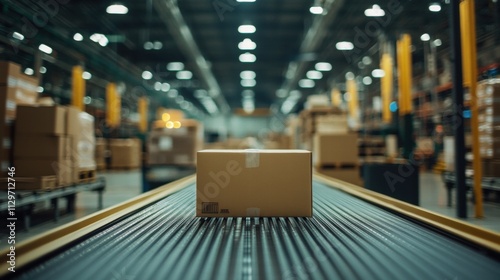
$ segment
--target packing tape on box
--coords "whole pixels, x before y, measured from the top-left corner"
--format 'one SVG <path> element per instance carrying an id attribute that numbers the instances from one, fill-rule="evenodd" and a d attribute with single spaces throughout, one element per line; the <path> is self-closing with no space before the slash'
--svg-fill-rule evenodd
<path id="1" fill-rule="evenodd" d="M 246 166 L 244 167 L 249 168 L 258 168 L 260 163 L 260 161 L 259 150 L 255 149 L 247 149 L 246 151 L 245 149 Z"/>

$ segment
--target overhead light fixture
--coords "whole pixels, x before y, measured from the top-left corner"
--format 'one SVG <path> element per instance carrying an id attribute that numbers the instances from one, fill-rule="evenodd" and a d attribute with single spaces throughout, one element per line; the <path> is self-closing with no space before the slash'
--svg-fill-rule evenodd
<path id="1" fill-rule="evenodd" d="M 370 65 L 372 63 L 372 59 L 368 56 L 366 56 L 362 58 L 362 63 L 366 65 Z"/>
<path id="2" fill-rule="evenodd" d="M 162 49 L 163 46 L 162 42 L 158 41 L 156 41 L 153 43 L 153 47 L 155 50 L 159 50 Z"/>
<path id="3" fill-rule="evenodd" d="M 183 102 L 184 101 L 184 97 L 180 95 L 178 95 L 175 99 L 176 102 L 179 103 Z"/>
<path id="4" fill-rule="evenodd" d="M 310 7 L 309 11 L 310 11 L 311 14 L 316 14 L 314 15 L 322 14 L 324 10 L 321 6 L 317 5 Z"/>
<path id="5" fill-rule="evenodd" d="M 172 90 L 168 91 L 167 96 L 171 98 L 176 98 L 178 95 L 178 91 L 175 89 L 170 89 Z"/>
<path id="6" fill-rule="evenodd" d="M 382 9 L 381 9 L 379 5 L 373 5 L 372 8 L 366 9 L 364 13 L 366 17 L 382 17 L 385 15 L 385 11 Z"/>
<path id="7" fill-rule="evenodd" d="M 107 45 L 109 41 L 105 35 L 99 33 L 95 33 L 91 35 L 90 38 L 93 42 L 95 42 L 104 47 L 105 46 Z"/>
<path id="8" fill-rule="evenodd" d="M 24 72 L 24 74 L 29 75 L 30 75 L 30 76 L 34 74 L 34 70 L 31 68 L 26 68 Z"/>
<path id="9" fill-rule="evenodd" d="M 92 78 L 92 74 L 90 72 L 84 71 L 82 74 L 82 78 L 86 80 L 90 80 Z"/>
<path id="10" fill-rule="evenodd" d="M 425 33 L 421 35 L 420 39 L 423 41 L 429 41 L 430 39 L 430 35 L 427 33 Z"/>
<path id="11" fill-rule="evenodd" d="M 309 79 L 318 80 L 323 78 L 323 74 L 319 71 L 311 70 L 306 73 L 307 78 Z"/>
<path id="12" fill-rule="evenodd" d="M 44 44 L 40 44 L 39 46 L 39 50 L 47 54 L 51 54 L 53 50 L 52 49 L 52 48 Z"/>
<path id="13" fill-rule="evenodd" d="M 294 90 L 290 92 L 290 98 L 293 99 L 297 100 L 301 98 L 302 97 L 302 93 L 298 90 Z"/>
<path id="14" fill-rule="evenodd" d="M 144 48 L 145 50 L 149 50 L 153 49 L 154 45 L 153 42 L 148 41 L 144 43 Z"/>
<path id="15" fill-rule="evenodd" d="M 244 90 L 242 93 L 243 98 L 253 98 L 255 95 L 254 91 L 252 90 Z"/>
<path id="16" fill-rule="evenodd" d="M 240 74 L 240 78 L 243 79 L 255 79 L 256 77 L 256 73 L 254 71 L 250 71 L 246 70 L 248 71 L 242 71 Z"/>
<path id="17" fill-rule="evenodd" d="M 353 50 L 354 48 L 354 47 L 353 43 L 345 41 L 341 41 L 343 42 L 338 42 L 336 45 L 337 50 Z"/>
<path id="18" fill-rule="evenodd" d="M 372 76 L 375 78 L 381 78 L 385 76 L 385 74 L 384 70 L 380 69 L 374 69 L 372 72 Z"/>
<path id="19" fill-rule="evenodd" d="M 284 89 L 280 89 L 276 91 L 276 96 L 279 98 L 285 98 L 287 95 L 287 91 Z"/>
<path id="20" fill-rule="evenodd" d="M 434 12 L 440 12 L 441 10 L 441 5 L 438 3 L 431 3 L 429 6 L 429 11 Z"/>
<path id="21" fill-rule="evenodd" d="M 208 92 L 206 90 L 200 89 L 201 90 L 197 90 L 194 92 L 194 96 L 199 99 L 204 98 L 208 96 Z"/>
<path id="22" fill-rule="evenodd" d="M 237 2 L 245 3 L 249 3 L 257 1 L 255 0 L 237 0 Z"/>
<path id="23" fill-rule="evenodd" d="M 300 80 L 298 84 L 299 84 L 299 87 L 304 88 L 314 88 L 315 86 L 315 82 L 313 80 L 307 79 L 303 79 L 301 80 Z"/>
<path id="24" fill-rule="evenodd" d="M 347 72 L 345 76 L 346 80 L 353 80 L 355 77 L 354 73 L 351 72 Z"/>
<path id="25" fill-rule="evenodd" d="M 256 27 L 253 25 L 240 25 L 238 28 L 238 32 L 244 34 L 251 34 L 256 32 Z"/>
<path id="26" fill-rule="evenodd" d="M 184 64 L 181 62 L 171 62 L 167 64 L 167 70 L 172 71 L 180 71 L 184 69 Z"/>
<path id="27" fill-rule="evenodd" d="M 109 14 L 127 14 L 128 12 L 128 8 L 122 4 L 112 4 L 106 8 L 106 12 Z"/>
<path id="28" fill-rule="evenodd" d="M 168 92 L 169 91 L 171 87 L 170 84 L 165 82 L 165 84 L 164 82 L 161 86 L 161 91 L 166 92 Z"/>
<path id="29" fill-rule="evenodd" d="M 153 78 L 153 74 L 149 71 L 145 70 L 147 71 L 143 71 L 142 76 L 143 79 L 145 80 L 149 80 Z"/>
<path id="30" fill-rule="evenodd" d="M 24 35 L 18 32 L 13 32 L 12 35 L 13 38 L 21 41 L 24 40 L 25 36 L 24 38 Z"/>
<path id="31" fill-rule="evenodd" d="M 238 48 L 241 50 L 254 50 L 256 47 L 256 43 L 251 40 L 252 39 L 247 38 L 238 44 Z"/>
<path id="32" fill-rule="evenodd" d="M 154 87 L 154 88 L 156 91 L 160 91 L 162 87 L 162 83 L 160 82 L 155 82 Z"/>
<path id="33" fill-rule="evenodd" d="M 316 62 L 315 69 L 318 71 L 331 71 L 332 69 L 332 65 L 330 63 L 324 62 L 318 62 L 317 64 Z"/>
<path id="34" fill-rule="evenodd" d="M 442 44 L 442 43 L 441 39 L 435 39 L 433 42 L 433 44 L 437 47 L 441 46 Z"/>
<path id="35" fill-rule="evenodd" d="M 47 72 L 47 68 L 43 66 L 41 67 L 40 67 L 39 71 L 41 74 L 45 74 Z"/>
<path id="36" fill-rule="evenodd" d="M 176 77 L 177 79 L 182 80 L 190 80 L 193 76 L 192 72 L 187 70 L 185 70 L 177 72 Z"/>
<path id="37" fill-rule="evenodd" d="M 40 86 L 38 86 L 36 91 L 39 93 L 43 93 L 44 92 L 44 88 Z"/>
<path id="38" fill-rule="evenodd" d="M 239 58 L 240 62 L 247 63 L 252 63 L 256 61 L 256 56 L 254 54 L 250 53 L 247 52 L 240 55 Z"/>
<path id="39" fill-rule="evenodd" d="M 241 80 L 241 86 L 246 87 L 254 87 L 256 84 L 256 80 L 252 79 L 245 79 Z"/>
<path id="40" fill-rule="evenodd" d="M 362 81 L 363 81 L 363 84 L 366 85 L 371 85 L 372 83 L 372 78 L 368 76 L 365 76 Z"/>
<path id="41" fill-rule="evenodd" d="M 74 40 L 77 41 L 82 41 L 84 39 L 82 34 L 78 33 L 75 33 L 73 37 Z"/>

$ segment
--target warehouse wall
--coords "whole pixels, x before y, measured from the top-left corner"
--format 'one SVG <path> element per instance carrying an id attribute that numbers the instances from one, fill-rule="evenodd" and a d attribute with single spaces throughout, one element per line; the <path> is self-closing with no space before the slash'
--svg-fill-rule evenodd
<path id="1" fill-rule="evenodd" d="M 257 136 L 268 131 L 270 124 L 270 117 L 250 117 L 232 116 L 228 118 L 224 117 L 216 117 L 208 119 L 203 121 L 205 129 L 205 131 L 213 132 L 217 132 L 223 137 L 228 136 L 237 138 L 241 138 L 249 136 Z"/>

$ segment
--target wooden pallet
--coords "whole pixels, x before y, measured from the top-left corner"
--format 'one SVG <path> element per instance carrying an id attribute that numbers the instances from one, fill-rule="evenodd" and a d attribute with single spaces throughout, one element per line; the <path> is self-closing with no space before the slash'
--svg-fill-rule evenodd
<path id="1" fill-rule="evenodd" d="M 78 182 L 80 183 L 91 182 L 95 181 L 96 177 L 96 170 L 94 169 L 90 169 L 92 170 L 80 170 L 78 173 Z"/>
<path id="2" fill-rule="evenodd" d="M 18 177 L 14 178 L 15 180 L 15 190 L 39 190 L 48 191 L 56 189 L 62 187 L 57 184 L 57 176 L 41 176 L 39 177 Z M 6 177 L 1 180 L 8 180 Z M 7 186 L 7 184 L 4 185 Z"/>

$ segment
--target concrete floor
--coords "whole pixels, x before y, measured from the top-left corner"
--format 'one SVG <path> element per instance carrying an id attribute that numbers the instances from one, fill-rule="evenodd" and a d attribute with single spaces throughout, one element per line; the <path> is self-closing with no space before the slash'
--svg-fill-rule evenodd
<path id="1" fill-rule="evenodd" d="M 103 197 L 103 203 L 105 208 L 122 202 L 141 194 L 141 178 L 139 170 L 131 171 L 111 171 L 98 174 L 105 177 L 107 182 L 106 190 Z M 17 242 L 19 242 L 77 219 L 98 211 L 97 204 L 97 194 L 92 192 L 84 192 L 77 195 L 76 212 L 71 214 L 63 214 L 58 222 L 53 221 L 49 212 L 43 217 L 45 221 L 39 222 L 28 231 L 23 231 L 17 232 Z M 455 209 L 446 206 L 446 190 L 443 185 L 442 180 L 440 175 L 429 173 L 422 173 L 420 179 L 420 202 L 422 207 L 441 214 L 452 217 L 456 217 Z M 500 232 L 500 204 L 491 202 L 485 202 L 484 207 L 485 219 L 474 219 L 473 204 L 469 203 L 468 208 L 469 218 L 464 221 L 495 231 Z M 6 247 L 6 242 L 2 242 L 0 248 Z"/>

